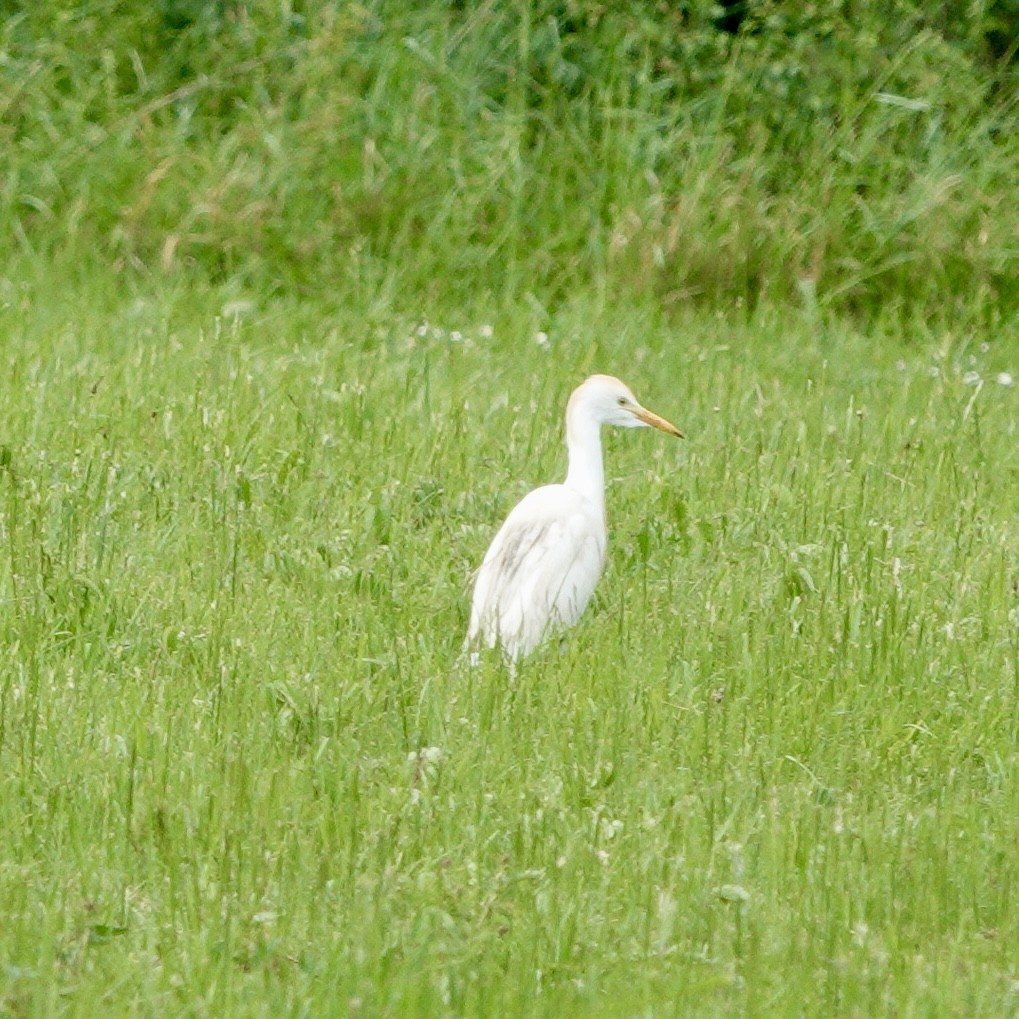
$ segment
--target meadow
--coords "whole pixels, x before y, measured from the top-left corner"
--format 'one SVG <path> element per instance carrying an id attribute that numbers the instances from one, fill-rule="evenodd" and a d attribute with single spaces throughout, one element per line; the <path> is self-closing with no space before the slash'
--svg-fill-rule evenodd
<path id="1" fill-rule="evenodd" d="M 1014 197 L 1019 191 L 1019 103 L 1007 4 L 855 3 L 853 19 L 836 5 L 754 3 L 746 29 L 730 37 L 710 3 L 270 3 L 11 3 L 0 34 L 0 819 L 0 1019 L 115 1016 L 996 1017 L 1019 1013 L 1019 515 L 1019 265 Z M 508 675 L 498 661 L 462 662 L 472 571 L 515 500 L 566 470 L 561 424 L 568 392 L 592 372 L 614 373 L 687 435 L 606 434 L 609 566 L 581 624 Z"/>
<path id="2" fill-rule="evenodd" d="M 565 308 L 538 343 L 530 316 L 444 321 L 369 319 L 194 290 L 56 300 L 27 288 L 7 294 L 2 325 L 13 346 L 2 476 L 1 906 L 4 1016 L 185 1015 L 1004 1015 L 1015 1009 L 1019 811 L 1015 715 L 1019 678 L 1019 537 L 1015 528 L 1017 332 L 984 340 L 946 327 L 903 337 L 897 324 L 860 331 L 788 311 L 663 323 L 650 308 Z M 686 429 L 684 444 L 643 432 L 608 438 L 610 561 L 594 605 L 565 642 L 530 660 L 512 685 L 496 661 L 473 671 L 458 664 L 472 571 L 505 511 L 527 488 L 564 470 L 560 415 L 571 384 L 593 369 L 619 369 L 643 399 Z"/>

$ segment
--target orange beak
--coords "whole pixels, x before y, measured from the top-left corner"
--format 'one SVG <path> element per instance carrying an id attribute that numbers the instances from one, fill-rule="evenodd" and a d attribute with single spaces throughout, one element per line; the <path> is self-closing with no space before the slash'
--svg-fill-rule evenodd
<path id="1" fill-rule="evenodd" d="M 641 407 L 633 410 L 633 415 L 646 424 L 662 431 L 675 437 L 684 438 L 683 434 L 679 429 L 663 418 Z"/>

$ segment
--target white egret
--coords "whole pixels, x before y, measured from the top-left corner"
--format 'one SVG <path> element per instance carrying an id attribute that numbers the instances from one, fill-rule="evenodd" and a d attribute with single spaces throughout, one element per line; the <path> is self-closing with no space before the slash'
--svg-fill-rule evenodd
<path id="1" fill-rule="evenodd" d="M 565 414 L 569 469 L 564 483 L 543 486 L 529 493 L 513 509 L 492 542 L 476 575 L 467 643 L 470 648 L 499 646 L 512 663 L 529 653 L 548 635 L 575 624 L 589 601 L 604 567 L 607 537 L 604 501 L 604 472 L 600 429 L 603 424 L 625 427 L 654 427 L 679 438 L 683 434 L 672 424 L 642 407 L 624 384 L 613 376 L 593 375 L 572 392 Z"/>

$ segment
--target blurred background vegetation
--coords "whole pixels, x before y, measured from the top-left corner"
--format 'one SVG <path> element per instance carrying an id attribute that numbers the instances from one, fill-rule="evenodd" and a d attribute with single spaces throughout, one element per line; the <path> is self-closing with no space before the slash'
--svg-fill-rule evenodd
<path id="1" fill-rule="evenodd" d="M 364 300 L 370 294 L 403 304 L 530 300 L 553 304 L 581 288 L 613 301 L 635 295 L 669 309 L 691 304 L 727 307 L 788 300 L 865 316 L 877 308 L 943 315 L 963 306 L 988 321 L 1019 311 L 1019 110 L 1019 0 L 844 0 L 830 4 L 751 0 L 744 3 L 546 0 L 365 0 L 169 0 L 127 5 L 114 0 L 0 0 L 0 215 L 7 273 L 55 264 L 84 275 L 106 267 L 128 278 L 193 279 L 295 294 Z"/>

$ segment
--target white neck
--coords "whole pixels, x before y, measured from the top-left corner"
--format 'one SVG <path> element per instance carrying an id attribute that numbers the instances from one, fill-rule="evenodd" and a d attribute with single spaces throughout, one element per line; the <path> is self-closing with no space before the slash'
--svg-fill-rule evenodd
<path id="1" fill-rule="evenodd" d="M 580 413 L 567 413 L 568 472 L 565 482 L 566 486 L 581 493 L 597 506 L 604 517 L 604 471 L 600 430 L 600 424 L 589 415 Z"/>

